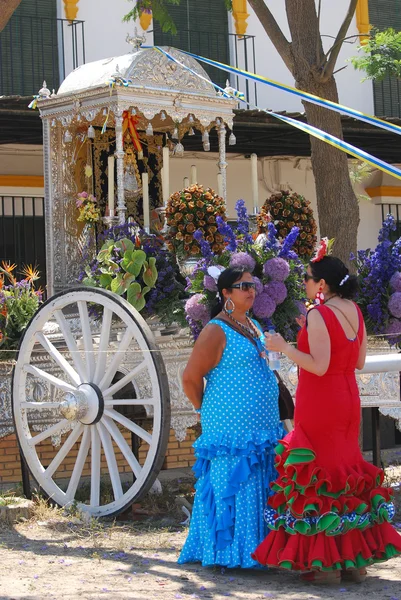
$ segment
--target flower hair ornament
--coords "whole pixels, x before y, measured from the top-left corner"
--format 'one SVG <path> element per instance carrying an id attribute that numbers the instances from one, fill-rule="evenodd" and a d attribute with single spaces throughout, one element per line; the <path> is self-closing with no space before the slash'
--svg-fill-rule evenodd
<path id="1" fill-rule="evenodd" d="M 207 272 L 215 281 L 216 283 L 216 285 L 221 274 L 225 269 L 224 267 L 220 266 L 211 266 L 207 268 Z"/>
<path id="2" fill-rule="evenodd" d="M 326 236 L 320 240 L 320 243 L 316 250 L 314 257 L 311 260 L 312 263 L 321 261 L 324 257 L 330 255 L 332 251 L 335 239 L 333 238 L 329 240 Z"/>
<path id="3" fill-rule="evenodd" d="M 340 287 L 344 285 L 345 283 L 349 278 L 350 277 L 348 273 L 341 281 L 339 284 Z"/>

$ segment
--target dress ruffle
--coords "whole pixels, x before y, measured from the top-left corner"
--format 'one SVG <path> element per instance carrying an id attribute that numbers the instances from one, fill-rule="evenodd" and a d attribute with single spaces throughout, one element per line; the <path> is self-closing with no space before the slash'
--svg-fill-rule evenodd
<path id="1" fill-rule="evenodd" d="M 297 570 L 316 568 L 329 569 L 356 568 L 387 559 L 401 552 L 401 537 L 388 523 L 393 518 L 395 510 L 391 500 L 392 492 L 381 485 L 383 481 L 383 471 L 361 459 L 355 464 L 339 464 L 326 469 L 318 464 L 314 450 L 300 426 L 280 442 L 276 450 L 277 455 L 275 463 L 279 478 L 271 485 L 275 493 L 269 500 L 269 505 L 265 512 L 265 518 L 268 525 L 273 530 L 251 556 L 262 564 Z"/>
<path id="2" fill-rule="evenodd" d="M 202 434 L 194 444 L 195 454 L 197 458 L 193 470 L 198 481 L 195 488 L 201 499 L 212 541 L 217 552 L 223 550 L 233 542 L 236 514 L 235 497 L 242 485 L 246 484 L 250 477 L 260 470 L 264 475 L 267 495 L 271 494 L 270 485 L 277 473 L 274 464 L 274 448 L 284 431 L 280 424 L 276 429 L 253 432 L 244 432 L 235 434 L 212 432 Z M 224 504 L 224 509 L 217 518 L 216 513 L 216 503 L 213 488 L 210 480 L 211 460 L 222 456 L 235 456 L 240 458 L 229 477 L 226 488 L 220 498 Z"/>

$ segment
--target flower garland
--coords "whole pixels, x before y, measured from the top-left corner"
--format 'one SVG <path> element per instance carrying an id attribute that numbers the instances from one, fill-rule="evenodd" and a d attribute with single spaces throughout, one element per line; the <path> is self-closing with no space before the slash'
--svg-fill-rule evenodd
<path id="1" fill-rule="evenodd" d="M 218 231 L 216 219 L 220 218 L 226 221 L 224 200 L 210 188 L 204 189 L 202 185 L 195 184 L 171 195 L 166 210 L 168 230 L 167 239 L 169 249 L 180 257 L 201 255 L 200 243 L 194 237 L 194 232 L 198 230 L 202 233 L 205 239 L 211 246 L 213 253 L 220 254 L 225 248 L 223 236 Z"/>

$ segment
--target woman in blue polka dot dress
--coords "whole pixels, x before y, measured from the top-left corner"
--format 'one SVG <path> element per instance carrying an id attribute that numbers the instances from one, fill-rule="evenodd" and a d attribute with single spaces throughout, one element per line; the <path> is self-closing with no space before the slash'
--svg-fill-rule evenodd
<path id="1" fill-rule="evenodd" d="M 218 280 L 219 305 L 214 312 L 217 318 L 213 318 L 203 330 L 195 344 L 192 354 L 183 375 L 184 391 L 196 410 L 201 413 L 202 434 L 193 445 L 197 459 L 193 469 L 197 478 L 195 499 L 188 536 L 179 558 L 178 563 L 201 562 L 203 566 L 219 565 L 232 568 L 236 567 L 251 568 L 259 565 L 250 555 L 267 534 L 263 516 L 267 498 L 270 494 L 270 483 L 277 477 L 274 465 L 274 448 L 285 433 L 279 420 L 278 388 L 275 376 L 266 366 L 265 358 L 261 355 L 259 338 L 261 331 L 257 323 L 246 317 L 255 300 L 255 284 L 250 273 L 242 268 L 228 268 L 222 272 Z M 207 383 L 204 391 L 204 377 Z"/>

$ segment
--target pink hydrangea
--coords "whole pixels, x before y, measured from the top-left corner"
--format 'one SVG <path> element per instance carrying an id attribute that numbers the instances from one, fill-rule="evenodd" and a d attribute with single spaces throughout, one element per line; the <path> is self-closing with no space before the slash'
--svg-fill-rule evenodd
<path id="1" fill-rule="evenodd" d="M 284 283 L 280 281 L 272 281 L 264 286 L 264 292 L 268 294 L 272 298 L 276 305 L 280 304 L 286 299 L 287 295 L 287 289 Z"/>
<path id="2" fill-rule="evenodd" d="M 281 258 L 278 257 L 267 260 L 263 267 L 263 271 L 265 275 L 269 277 L 273 280 L 282 282 L 286 280 L 290 273 L 290 267 L 287 261 Z"/>
<path id="3" fill-rule="evenodd" d="M 256 297 L 253 306 L 253 312 L 256 317 L 261 318 L 270 318 L 275 311 L 276 305 L 272 298 L 267 294 L 267 293 L 263 292 Z"/>
<path id="4" fill-rule="evenodd" d="M 199 293 L 197 293 L 190 297 L 187 301 L 185 305 L 185 311 L 189 318 L 193 319 L 195 321 L 200 322 L 204 325 L 210 320 L 210 316 L 207 307 L 203 302 L 207 301 L 206 300 L 205 296 Z"/>
<path id="5" fill-rule="evenodd" d="M 255 283 L 256 296 L 263 292 L 263 285 L 259 278 L 255 276 L 253 276 L 253 280 Z"/>
<path id="6" fill-rule="evenodd" d="M 243 267 L 251 272 L 255 269 L 256 262 L 252 256 L 245 252 L 237 252 L 232 254 L 230 261 L 230 267 Z"/>
<path id="7" fill-rule="evenodd" d="M 401 317 L 401 292 L 394 292 L 390 297 L 388 303 L 388 307 L 390 314 L 398 319 L 400 319 Z"/>
<path id="8" fill-rule="evenodd" d="M 396 292 L 401 292 L 401 272 L 397 271 L 396 271 L 390 280 L 390 287 Z"/>

